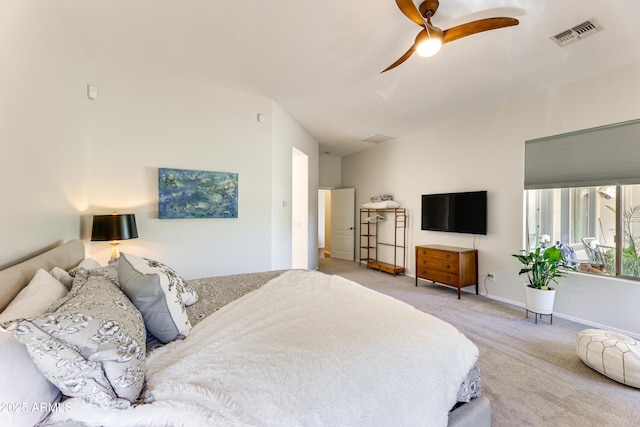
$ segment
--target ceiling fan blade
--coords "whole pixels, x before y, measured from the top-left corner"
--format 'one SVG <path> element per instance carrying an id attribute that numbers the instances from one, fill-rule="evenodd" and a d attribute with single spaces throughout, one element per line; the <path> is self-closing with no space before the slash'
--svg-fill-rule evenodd
<path id="1" fill-rule="evenodd" d="M 398 66 L 404 62 L 415 52 L 416 48 L 415 42 L 408 51 L 392 64 L 384 70 L 381 73 L 381 74 Z"/>
<path id="2" fill-rule="evenodd" d="M 395 0 L 399 8 L 405 16 L 418 25 L 424 26 L 424 21 L 418 10 L 412 0 Z"/>
<path id="3" fill-rule="evenodd" d="M 443 44 L 454 41 L 467 36 L 482 32 L 511 26 L 518 25 L 519 21 L 514 18 L 498 17 L 496 18 L 488 18 L 470 22 L 444 30 L 444 35 Z"/>

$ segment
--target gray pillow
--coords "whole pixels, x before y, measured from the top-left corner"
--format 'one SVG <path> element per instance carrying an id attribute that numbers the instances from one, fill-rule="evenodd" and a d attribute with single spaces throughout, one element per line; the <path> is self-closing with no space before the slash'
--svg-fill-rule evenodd
<path id="1" fill-rule="evenodd" d="M 148 266 L 157 268 L 159 272 L 166 274 L 169 280 L 170 286 L 176 286 L 179 293 L 185 306 L 190 306 L 198 301 L 198 295 L 194 288 L 186 281 L 174 270 L 166 265 L 157 261 L 144 258 L 138 257 L 146 262 Z M 96 269 L 90 271 L 91 274 L 101 274 L 106 276 L 120 287 L 117 270 L 118 270 L 119 257 L 117 259 L 109 261 L 109 266 Z"/>
<path id="2" fill-rule="evenodd" d="M 166 275 L 168 278 L 170 285 L 176 287 L 180 295 L 185 306 L 190 306 L 198 301 L 198 296 L 194 288 L 188 283 L 174 270 L 168 266 L 160 262 L 145 258 L 141 258 L 151 267 L 155 268 L 160 272 Z"/>
<path id="3" fill-rule="evenodd" d="M 123 293 L 107 277 L 89 275 L 86 271 L 77 271 L 74 286 L 67 296 L 52 306 L 55 311 L 13 323 L 8 328 L 21 343 L 25 344 L 30 356 L 46 378 L 59 388 L 65 395 L 82 398 L 101 407 L 126 408 L 137 399 L 143 386 L 145 373 L 145 330 L 143 320 L 139 312 Z"/>
<path id="4" fill-rule="evenodd" d="M 166 343 L 178 339 L 185 338 L 189 333 L 191 327 L 183 300 L 175 281 L 172 281 L 164 269 L 158 266 L 156 262 L 121 252 L 118 264 L 118 278 L 121 288 L 142 314 L 147 329 L 153 336 Z"/>

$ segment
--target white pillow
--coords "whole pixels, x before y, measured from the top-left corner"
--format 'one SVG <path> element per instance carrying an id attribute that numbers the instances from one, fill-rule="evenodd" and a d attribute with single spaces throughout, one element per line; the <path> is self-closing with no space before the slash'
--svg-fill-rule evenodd
<path id="1" fill-rule="evenodd" d="M 52 405 L 47 405 L 58 401 L 61 395 L 60 391 L 43 376 L 30 357 L 24 345 L 17 341 L 10 332 L 0 328 L 0 402 L 5 406 L 1 414 L 2 424 L 6 426 L 25 427 L 35 425 L 47 416 Z M 6 405 L 14 405 L 12 408 Z"/>
<path id="2" fill-rule="evenodd" d="M 30 282 L 11 302 L 0 315 L 0 323 L 3 323 L 18 319 L 36 316 L 43 314 L 52 303 L 66 295 L 68 291 L 66 287 L 54 278 L 45 270 L 39 269 Z"/>

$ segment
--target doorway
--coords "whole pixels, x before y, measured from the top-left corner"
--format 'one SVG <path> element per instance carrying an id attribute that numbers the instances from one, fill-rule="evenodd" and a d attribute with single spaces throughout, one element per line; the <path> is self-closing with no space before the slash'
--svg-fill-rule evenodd
<path id="1" fill-rule="evenodd" d="M 331 189 L 319 189 L 318 192 L 318 258 L 326 258 L 331 257 Z"/>
<path id="2" fill-rule="evenodd" d="M 308 216 L 309 196 L 308 192 L 309 180 L 309 157 L 304 153 L 292 146 L 292 269 L 307 269 L 309 265 L 309 237 Z"/>

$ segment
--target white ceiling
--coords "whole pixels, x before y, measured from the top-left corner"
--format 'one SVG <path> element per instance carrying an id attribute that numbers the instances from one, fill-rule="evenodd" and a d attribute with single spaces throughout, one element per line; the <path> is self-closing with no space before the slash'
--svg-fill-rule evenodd
<path id="1" fill-rule="evenodd" d="M 442 0 L 432 24 L 444 29 L 473 20 L 496 16 L 510 16 L 521 20 L 518 26 L 477 34 L 448 44 L 433 58 L 422 58 L 415 55 L 394 70 L 379 74 L 411 46 L 420 28 L 405 17 L 392 0 L 58 0 L 73 31 L 84 42 L 92 58 L 187 79 L 273 99 L 322 144 L 320 150 L 340 157 L 375 145 L 361 140 L 375 134 L 402 137 L 483 109 L 494 107 L 640 60 L 640 42 L 636 31 L 640 14 L 640 0 L 631 0 Z M 563 48 L 557 47 L 548 37 L 595 17 L 604 31 Z"/>

